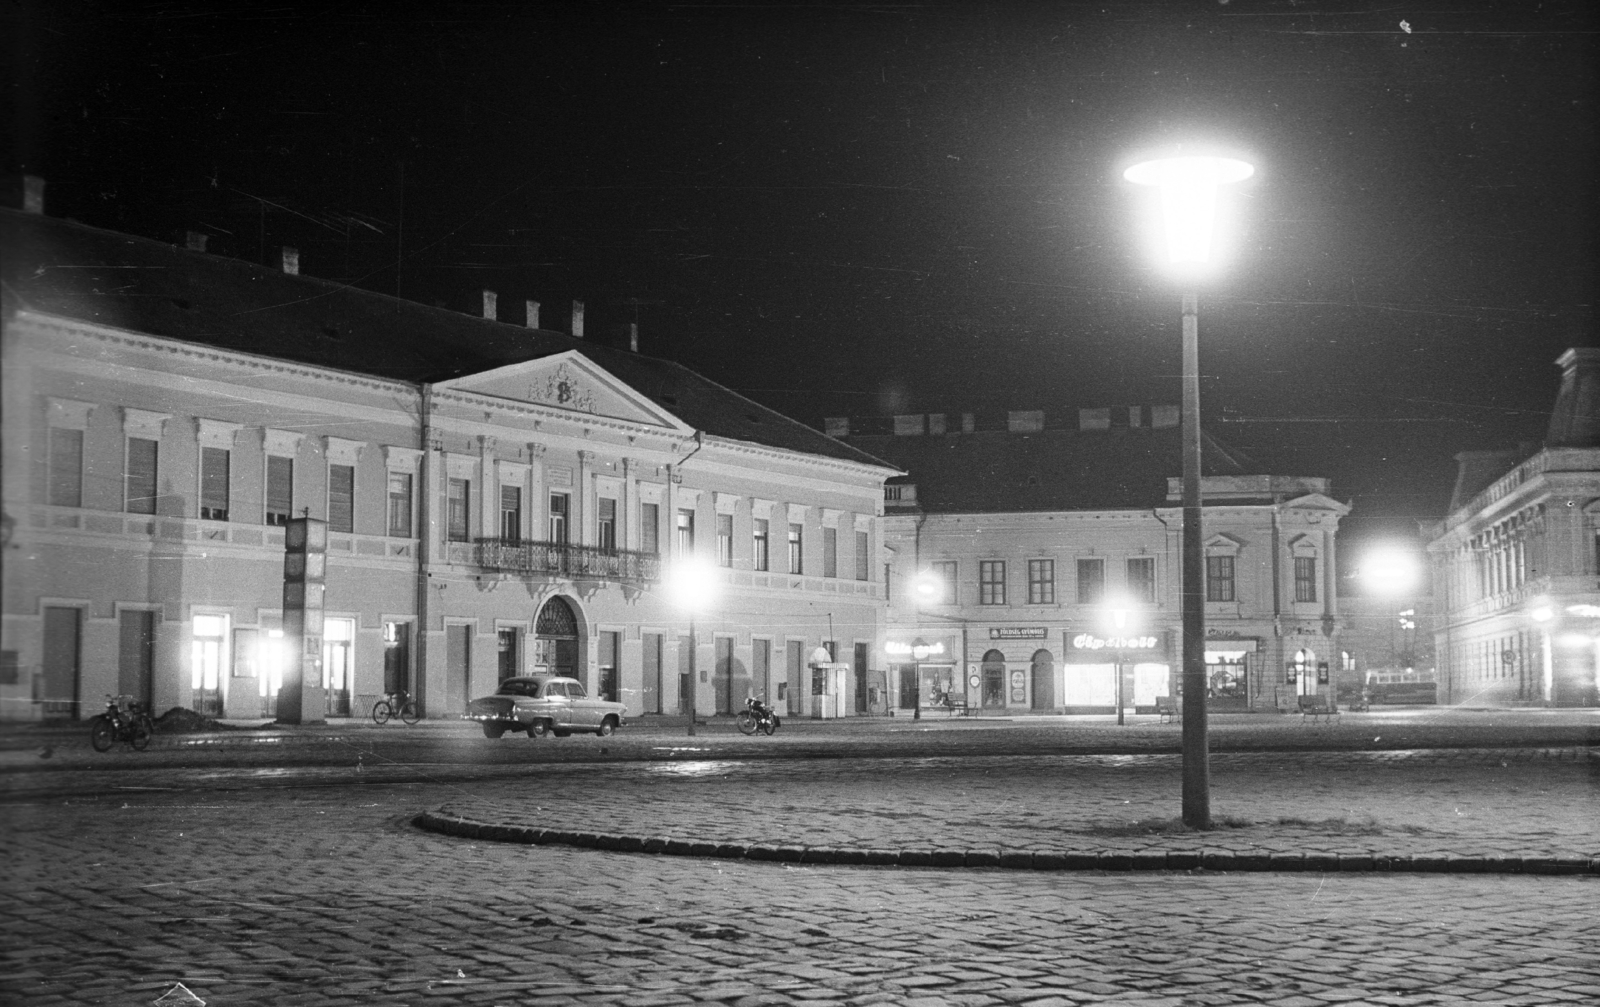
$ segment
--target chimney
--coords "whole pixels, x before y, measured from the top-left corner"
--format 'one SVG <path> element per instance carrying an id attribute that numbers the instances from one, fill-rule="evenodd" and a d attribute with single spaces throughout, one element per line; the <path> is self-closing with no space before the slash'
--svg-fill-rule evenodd
<path id="1" fill-rule="evenodd" d="M 1555 363 L 1564 370 L 1544 443 L 1549 447 L 1600 447 L 1600 347 L 1576 347 L 1567 350 Z"/>
<path id="2" fill-rule="evenodd" d="M 1151 405 L 1151 427 L 1159 429 L 1179 426 L 1179 406 L 1170 404 Z"/>
<path id="3" fill-rule="evenodd" d="M 848 417 L 825 417 L 824 422 L 824 431 L 827 436 L 838 438 L 850 436 L 850 421 Z"/>
<path id="4" fill-rule="evenodd" d="M 1044 428 L 1044 413 L 1041 409 L 1031 411 L 1008 411 L 1007 418 L 1008 432 L 1023 433 L 1041 432 Z"/>
<path id="5" fill-rule="evenodd" d="M 188 231 L 186 235 L 186 249 L 201 252 L 205 252 L 208 239 L 208 235 L 198 232 L 192 231 Z"/>
<path id="6" fill-rule="evenodd" d="M 1150 425 L 1144 419 L 1143 414 L 1144 410 L 1144 406 L 1140 405 L 1132 405 L 1127 407 L 1128 411 L 1129 427 L 1133 429 Z"/>
<path id="7" fill-rule="evenodd" d="M 894 427 L 894 435 L 899 436 L 919 436 L 923 434 L 925 429 L 925 418 L 923 414 L 898 414 L 893 417 Z"/>
<path id="8" fill-rule="evenodd" d="M 629 348 L 631 352 L 638 353 L 639 348 L 638 333 L 638 324 L 636 322 L 628 324 L 629 340 Z"/>
<path id="9" fill-rule="evenodd" d="M 962 433 L 970 434 L 975 432 L 975 413 L 961 413 L 961 427 Z"/>
<path id="10" fill-rule="evenodd" d="M 297 248 L 284 245 L 281 249 L 281 265 L 284 274 L 295 275 L 299 274 L 299 253 Z"/>
<path id="11" fill-rule="evenodd" d="M 584 302 L 575 299 L 572 303 L 571 328 L 571 336 L 578 338 L 584 338 Z"/>
<path id="12" fill-rule="evenodd" d="M 525 322 L 527 328 L 534 329 L 539 329 L 540 302 L 536 300 L 525 300 Z"/>
<path id="13" fill-rule="evenodd" d="M 489 289 L 484 289 L 481 291 L 482 299 L 482 317 L 492 320 L 497 320 L 497 293 Z"/>
<path id="14" fill-rule="evenodd" d="M 928 415 L 928 433 L 931 435 L 942 435 L 946 433 L 946 414 L 942 413 L 933 413 Z"/>
<path id="15" fill-rule="evenodd" d="M 1079 430 L 1106 430 L 1110 428 L 1110 408 L 1105 408 L 1079 409 Z"/>

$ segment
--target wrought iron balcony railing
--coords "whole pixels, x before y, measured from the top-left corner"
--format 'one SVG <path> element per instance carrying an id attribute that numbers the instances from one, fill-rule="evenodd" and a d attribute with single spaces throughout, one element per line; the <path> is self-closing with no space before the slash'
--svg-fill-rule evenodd
<path id="1" fill-rule="evenodd" d="M 528 575 L 542 575 L 639 583 L 659 581 L 660 577 L 660 558 L 657 554 L 566 543 L 480 538 L 473 542 L 473 563 L 481 569 Z"/>

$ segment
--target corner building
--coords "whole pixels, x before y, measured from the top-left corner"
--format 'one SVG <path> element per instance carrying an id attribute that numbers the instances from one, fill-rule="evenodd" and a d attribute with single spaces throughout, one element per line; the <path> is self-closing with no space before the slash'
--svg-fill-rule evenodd
<path id="1" fill-rule="evenodd" d="M 285 522 L 304 514 L 329 522 L 322 681 L 327 717 L 363 716 L 384 692 L 408 689 L 429 718 L 452 717 L 511 674 L 569 674 L 637 716 L 680 713 L 690 693 L 700 715 L 732 713 L 751 692 L 770 697 L 794 716 L 814 714 L 812 655 L 823 646 L 845 667 L 831 711 L 862 710 L 886 604 L 879 553 L 883 482 L 897 470 L 674 364 L 565 334 L 432 308 L 322 280 L 29 213 L 0 209 L 4 255 L 4 607 L 0 715 L 10 719 L 92 715 L 108 692 L 230 719 L 274 716 L 280 675 Z M 715 564 L 719 596 L 696 615 L 697 653 L 690 653 L 688 611 L 667 593 L 665 571 L 689 554 Z"/>
<path id="2" fill-rule="evenodd" d="M 941 414 L 896 417 L 894 434 L 847 436 L 848 442 L 909 472 L 886 486 L 885 544 L 890 553 L 889 610 L 884 652 L 890 702 L 899 712 L 944 705 L 982 712 L 1082 714 L 1156 710 L 1158 698 L 1178 696 L 1181 679 L 1181 574 L 1180 437 L 1176 406 L 1081 410 L 1074 427 L 1047 427 L 1042 412 L 1010 413 L 1003 429 L 981 429 L 969 413 L 958 424 Z M 1299 695 L 1328 694 L 1336 687 L 1340 661 L 1334 556 L 1338 524 L 1349 508 L 1330 497 L 1327 479 L 1251 473 L 1247 460 L 1209 437 L 1203 445 L 1208 707 L 1217 710 L 1294 709 Z M 847 435 L 849 420 L 830 421 L 830 432 Z"/>
<path id="3" fill-rule="evenodd" d="M 1476 451 L 1457 454 L 1458 476 L 1448 515 L 1432 527 L 1429 544 L 1434 596 L 1441 608 L 1433 639 L 1440 668 L 1440 701 L 1457 705 L 1600 706 L 1600 348 L 1579 347 L 1567 350 L 1556 362 L 1563 372 L 1544 443 L 1499 451 Z"/>

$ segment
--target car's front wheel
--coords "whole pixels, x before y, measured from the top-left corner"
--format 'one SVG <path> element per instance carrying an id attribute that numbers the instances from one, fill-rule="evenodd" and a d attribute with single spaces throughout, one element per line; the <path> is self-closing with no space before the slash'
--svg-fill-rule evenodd
<path id="1" fill-rule="evenodd" d="M 540 718 L 530 723 L 527 728 L 527 733 L 530 738 L 537 738 L 542 737 L 549 732 L 549 722 Z"/>
<path id="2" fill-rule="evenodd" d="M 617 728 L 617 722 L 615 718 L 611 717 L 606 717 L 600 725 L 597 731 L 597 735 L 601 737 L 611 736 Z"/>

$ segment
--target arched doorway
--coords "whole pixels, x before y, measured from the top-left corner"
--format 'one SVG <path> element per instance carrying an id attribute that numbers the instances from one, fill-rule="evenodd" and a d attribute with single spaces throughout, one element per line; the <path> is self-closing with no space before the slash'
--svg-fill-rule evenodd
<path id="1" fill-rule="evenodd" d="M 555 597 L 548 600 L 540 610 L 536 622 L 533 660 L 534 674 L 570 677 L 581 679 L 579 657 L 579 626 L 576 614 L 569 603 L 563 598 Z"/>
<path id="2" fill-rule="evenodd" d="M 1006 671 L 1003 652 L 997 650 L 990 650 L 983 656 L 982 665 L 981 705 L 986 708 L 1003 708 L 1005 704 L 1005 683 Z"/>
<path id="3" fill-rule="evenodd" d="M 1048 710 L 1055 707 L 1054 690 L 1054 662 L 1052 653 L 1044 648 L 1033 653 L 1031 665 L 1032 689 L 1032 699 L 1031 708 L 1035 710 Z"/>

